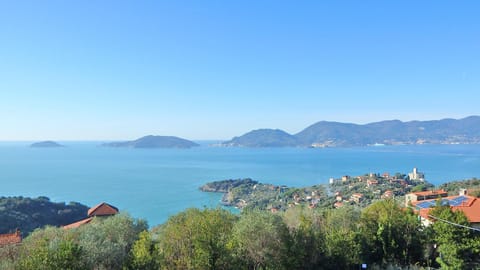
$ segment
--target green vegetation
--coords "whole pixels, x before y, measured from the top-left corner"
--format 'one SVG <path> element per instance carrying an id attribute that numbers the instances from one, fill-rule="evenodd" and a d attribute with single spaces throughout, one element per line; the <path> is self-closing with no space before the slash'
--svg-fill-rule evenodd
<path id="1" fill-rule="evenodd" d="M 388 176 L 366 175 L 359 178 L 344 177 L 329 187 L 319 186 L 304 188 L 290 188 L 261 184 L 249 179 L 229 180 L 207 184 L 210 190 L 228 190 L 227 194 L 253 192 L 250 202 L 254 207 L 244 207 L 240 215 L 236 215 L 225 209 L 188 209 L 169 218 L 167 222 L 148 230 L 146 223 L 122 213 L 112 217 L 96 218 L 90 223 L 70 230 L 49 226 L 35 230 L 19 245 L 0 247 L 0 269 L 156 269 L 326 269 L 359 269 L 361 264 L 367 264 L 369 269 L 426 269 L 430 267 L 445 269 L 480 269 L 480 231 L 469 228 L 469 222 L 463 213 L 439 204 L 430 212 L 438 220 L 428 227 L 424 227 L 415 213 L 410 208 L 403 208 L 395 198 L 373 198 L 369 204 L 356 203 L 346 204 L 338 209 L 331 207 L 310 207 L 314 198 L 330 198 L 328 192 L 337 192 L 334 187 L 366 191 L 369 187 L 359 185 L 370 178 L 377 180 L 376 189 L 384 183 L 390 183 Z M 475 188 L 479 180 L 471 179 L 444 185 L 455 193 L 454 187 L 464 187 Z M 273 202 L 286 202 L 284 211 L 266 211 Z M 251 203 L 262 196 L 258 194 L 273 194 L 271 199 L 263 197 L 258 204 Z M 395 179 L 408 182 L 404 175 L 396 174 Z M 312 196 L 311 200 L 302 201 L 303 196 Z M 417 182 L 423 189 L 429 183 Z M 45 198 L 40 198 L 36 201 L 50 202 Z"/>
<path id="2" fill-rule="evenodd" d="M 66 225 L 85 218 L 88 210 L 88 207 L 79 203 L 73 202 L 66 204 L 62 202 L 58 203 L 51 202 L 49 198 L 45 197 L 32 198 L 16 197 L 0 197 L 0 233 L 8 233 L 17 228 L 26 236 L 36 228 L 42 227 L 46 225 L 59 226 Z"/>
<path id="3" fill-rule="evenodd" d="M 132 247 L 139 237 L 139 233 L 147 229 L 144 221 L 134 219 L 123 213 L 109 218 L 95 218 L 90 224 L 74 229 L 66 230 L 62 228 L 48 226 L 42 229 L 37 229 L 26 238 L 20 246 L 13 246 L 0 248 L 0 269 L 17 269 L 21 270 L 40 269 L 48 270 L 67 269 L 120 269 L 124 266 L 132 264 L 131 255 Z"/>
<path id="4" fill-rule="evenodd" d="M 469 190 L 469 194 L 472 195 L 480 195 L 479 193 L 480 189 L 480 179 L 474 178 L 471 179 L 455 181 L 448 182 L 440 185 L 439 188 L 444 190 L 450 193 L 454 193 L 456 194 L 461 189 L 465 189 Z"/>
<path id="5" fill-rule="evenodd" d="M 145 223 L 122 214 L 106 218 L 95 218 L 92 223 L 68 230 L 52 227 L 35 230 L 20 246 L 0 248 L 0 269 L 220 269 L 359 269 L 360 264 L 367 263 L 370 269 L 385 269 L 389 267 L 416 269 L 431 267 L 446 269 L 477 269 L 480 265 L 480 236 L 478 232 L 439 221 L 430 227 L 425 228 L 411 211 L 402 209 L 391 199 L 377 201 L 364 209 L 348 206 L 338 209 L 313 209 L 303 206 L 293 207 L 283 212 L 273 213 L 257 210 L 245 210 L 239 216 L 222 209 L 188 209 L 170 218 L 167 222 L 148 231 Z M 432 212 L 437 216 L 455 223 L 469 225 L 461 212 L 452 212 L 449 207 L 439 206 Z"/>
<path id="6" fill-rule="evenodd" d="M 260 183 L 249 178 L 232 180 L 233 179 L 211 182 L 199 188 L 203 191 L 225 193 L 222 199 L 223 204 L 229 206 L 234 206 L 243 209 L 254 209 L 278 211 L 284 211 L 293 206 L 303 205 L 312 208 L 329 208 L 340 207 L 346 205 L 356 205 L 361 207 L 365 207 L 376 201 L 386 198 L 396 198 L 402 201 L 404 196 L 407 192 L 425 190 L 434 186 L 426 181 L 414 180 L 409 180 L 405 174 L 397 173 L 391 177 L 390 175 L 368 174 L 354 177 L 344 176 L 338 179 L 332 179 L 331 185 L 317 185 L 299 188 L 282 186 Z M 355 197 L 354 194 L 361 194 L 361 197 Z"/>

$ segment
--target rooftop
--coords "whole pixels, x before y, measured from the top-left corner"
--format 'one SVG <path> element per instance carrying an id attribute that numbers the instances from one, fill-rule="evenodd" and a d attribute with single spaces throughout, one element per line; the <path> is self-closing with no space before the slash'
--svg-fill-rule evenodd
<path id="1" fill-rule="evenodd" d="M 4 234 L 0 234 L 0 246 L 3 246 L 8 245 L 21 243 L 22 239 L 21 234 L 19 230 L 18 230 L 14 233 Z"/>
<path id="2" fill-rule="evenodd" d="M 468 219 L 470 223 L 480 223 L 480 199 L 471 196 L 463 195 L 458 196 L 453 196 L 442 198 L 440 202 L 442 206 L 443 205 L 449 205 L 453 211 L 462 211 Z M 424 218 L 428 218 L 429 212 L 436 204 L 436 198 L 431 200 L 420 201 L 412 203 L 415 208 L 419 211 L 419 215 Z"/>

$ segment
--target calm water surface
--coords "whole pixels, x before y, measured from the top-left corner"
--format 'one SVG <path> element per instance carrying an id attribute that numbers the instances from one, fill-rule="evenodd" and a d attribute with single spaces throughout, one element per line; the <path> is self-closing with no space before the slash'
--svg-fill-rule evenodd
<path id="1" fill-rule="evenodd" d="M 250 177 L 261 182 L 292 186 L 304 186 L 327 182 L 330 177 L 340 177 L 344 175 L 360 175 L 366 173 L 400 172 L 406 173 L 417 167 L 426 174 L 427 180 L 437 185 L 447 181 L 475 177 L 480 177 L 480 145 L 443 145 L 397 146 L 313 149 L 297 148 L 220 148 L 204 146 L 190 149 L 134 149 L 98 147 L 99 142 L 62 142 L 68 147 L 60 148 L 29 148 L 27 142 L 1 142 L 0 147 L 0 196 L 46 196 L 55 201 L 78 201 L 91 206 L 103 201 L 108 202 L 130 213 L 135 217 L 146 218 L 151 226 L 164 222 L 169 216 L 189 207 L 216 206 L 220 198 L 219 194 L 201 193 L 197 188 L 206 182 L 225 179 Z"/>

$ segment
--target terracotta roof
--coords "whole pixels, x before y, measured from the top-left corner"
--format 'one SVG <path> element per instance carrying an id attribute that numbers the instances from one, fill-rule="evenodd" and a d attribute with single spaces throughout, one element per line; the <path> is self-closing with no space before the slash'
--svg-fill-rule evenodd
<path id="1" fill-rule="evenodd" d="M 480 199 L 471 196 L 467 196 L 463 195 L 468 200 L 463 201 L 460 205 L 456 206 L 449 206 L 454 211 L 462 211 L 465 215 L 470 223 L 480 223 Z M 419 215 L 423 218 L 433 220 L 428 215 L 433 208 L 426 208 L 418 210 Z M 449 196 L 444 199 L 454 199 L 460 196 Z M 415 204 L 424 202 L 425 201 L 414 202 Z M 434 200 L 426 200 L 429 201 L 436 201 Z"/>
<path id="2" fill-rule="evenodd" d="M 64 229 L 69 229 L 76 228 L 82 225 L 89 223 L 93 220 L 93 217 L 89 217 L 85 219 L 84 219 L 68 225 L 63 226 Z"/>
<path id="3" fill-rule="evenodd" d="M 115 207 L 107 203 L 103 202 L 89 209 L 87 214 L 88 214 L 89 217 L 95 216 L 99 216 L 114 215 L 118 213 L 119 212 L 118 208 Z"/>
<path id="4" fill-rule="evenodd" d="M 467 196 L 465 196 L 469 198 L 469 200 L 463 204 L 458 206 L 453 206 L 451 207 L 453 211 L 462 211 L 468 219 L 470 223 L 480 223 L 480 201 L 479 199 L 474 197 Z"/>
<path id="5" fill-rule="evenodd" d="M 21 234 L 19 230 L 18 229 L 15 233 L 5 234 L 0 234 L 0 246 L 3 246 L 8 245 L 21 243 L 22 239 Z"/>
<path id="6" fill-rule="evenodd" d="M 414 192 L 413 192 L 410 194 L 414 194 L 418 196 L 424 196 L 433 195 L 448 194 L 446 191 L 442 190 L 438 190 L 436 191 L 432 190 L 430 191 Z"/>

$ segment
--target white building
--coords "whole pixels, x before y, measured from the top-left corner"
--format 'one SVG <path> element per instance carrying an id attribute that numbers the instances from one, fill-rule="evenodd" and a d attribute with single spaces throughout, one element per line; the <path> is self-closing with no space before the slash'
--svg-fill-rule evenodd
<path id="1" fill-rule="evenodd" d="M 418 180 L 423 181 L 425 177 L 424 174 L 424 173 L 418 171 L 417 167 L 413 168 L 413 172 L 412 172 L 408 174 L 410 180 Z"/>

